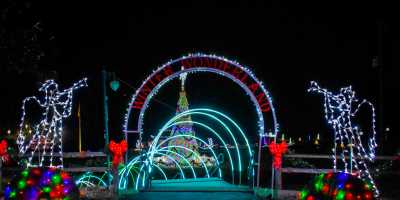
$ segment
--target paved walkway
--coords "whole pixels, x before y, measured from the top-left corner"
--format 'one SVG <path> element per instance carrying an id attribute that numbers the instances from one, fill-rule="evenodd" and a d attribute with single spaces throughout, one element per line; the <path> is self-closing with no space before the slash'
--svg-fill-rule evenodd
<path id="1" fill-rule="evenodd" d="M 250 193 L 236 192 L 142 192 L 135 194 L 131 195 L 124 199 L 135 200 L 189 200 L 255 200 L 255 199 L 254 195 Z"/>
<path id="2" fill-rule="evenodd" d="M 150 192 L 245 192 L 252 193 L 253 191 L 249 186 L 239 185 L 235 185 L 227 182 L 221 179 L 215 178 L 199 178 L 195 179 L 182 179 L 160 180 L 152 180 Z"/>
<path id="3" fill-rule="evenodd" d="M 134 194 L 130 195 L 123 199 L 144 200 L 214 200 L 255 200 L 254 194 L 251 189 L 247 186 L 240 186 L 231 184 L 217 178 L 198 178 L 196 179 L 188 179 L 166 180 L 153 180 L 152 182 L 150 191 L 144 191 Z"/>

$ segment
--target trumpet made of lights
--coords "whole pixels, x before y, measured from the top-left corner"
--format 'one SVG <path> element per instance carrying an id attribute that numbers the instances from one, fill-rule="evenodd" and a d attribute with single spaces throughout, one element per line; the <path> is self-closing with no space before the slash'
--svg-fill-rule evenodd
<path id="1" fill-rule="evenodd" d="M 83 87 L 87 87 L 87 79 L 85 78 L 73 84 L 70 88 L 60 91 L 59 92 L 58 84 L 53 80 L 48 80 L 39 88 L 39 92 L 45 93 L 42 98 L 34 96 L 25 98 L 22 104 L 22 114 L 17 141 L 20 154 L 27 154 L 28 158 L 27 167 L 40 167 L 44 166 L 62 168 L 63 164 L 62 135 L 63 137 L 63 120 L 71 115 L 73 99 L 73 92 L 78 89 Z M 39 122 L 37 124 L 33 124 L 33 129 L 32 134 L 28 135 L 22 130 L 27 123 L 31 123 L 32 119 L 27 119 L 26 106 L 27 108 L 28 103 L 33 103 L 40 107 L 41 115 Z"/>
<path id="2" fill-rule="evenodd" d="M 344 167 L 344 172 L 353 173 L 353 167 L 360 178 L 371 184 L 375 197 L 379 196 L 379 192 L 368 169 L 367 161 L 373 161 L 375 157 L 375 150 L 377 146 L 376 139 L 375 110 L 373 104 L 365 99 L 361 101 L 357 99 L 351 86 L 343 88 L 341 88 L 338 94 L 334 94 L 326 89 L 319 86 L 317 82 L 311 80 L 311 85 L 307 92 L 316 92 L 324 95 L 324 104 L 325 118 L 334 131 L 334 148 L 332 149 L 333 167 L 335 172 L 337 169 L 337 157 L 339 157 Z M 367 147 L 363 146 L 362 137 L 366 137 L 366 134 L 361 132 L 354 122 L 354 118 L 357 114 L 363 105 L 370 106 L 372 114 L 371 131 L 369 135 Z M 350 159 L 346 160 L 347 155 Z"/>

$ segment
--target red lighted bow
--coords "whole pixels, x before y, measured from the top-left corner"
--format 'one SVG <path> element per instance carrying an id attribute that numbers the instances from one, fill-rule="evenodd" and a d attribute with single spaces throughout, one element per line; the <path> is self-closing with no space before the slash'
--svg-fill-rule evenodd
<path id="1" fill-rule="evenodd" d="M 0 155 L 1 161 L 8 162 L 9 158 L 8 151 L 7 153 L 8 145 L 8 144 L 6 140 L 2 140 L 0 143 Z"/>
<path id="2" fill-rule="evenodd" d="M 119 143 L 117 143 L 113 141 L 110 142 L 109 147 L 110 150 L 113 155 L 113 160 L 112 162 L 114 167 L 116 167 L 121 163 L 123 162 L 123 155 L 127 150 L 128 145 L 126 141 L 127 140 L 123 140 Z"/>
<path id="3" fill-rule="evenodd" d="M 273 167 L 276 169 L 280 169 L 282 165 L 282 155 L 287 152 L 288 148 L 288 146 L 286 142 L 284 140 L 282 143 L 278 144 L 273 141 L 274 142 L 270 142 L 272 143 L 268 145 L 270 151 L 273 157 Z"/>

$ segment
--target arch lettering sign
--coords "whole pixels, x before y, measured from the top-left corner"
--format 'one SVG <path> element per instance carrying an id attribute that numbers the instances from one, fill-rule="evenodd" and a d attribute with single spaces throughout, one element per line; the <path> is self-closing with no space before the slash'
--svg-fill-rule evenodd
<path id="1" fill-rule="evenodd" d="M 259 81 L 253 73 L 247 68 L 238 63 L 219 56 L 200 54 L 191 54 L 174 60 L 173 60 L 163 65 L 156 70 L 149 76 L 145 80 L 132 97 L 127 109 L 127 111 L 123 128 L 126 139 L 129 133 L 134 133 L 139 134 L 139 139 L 141 142 L 143 131 L 143 117 L 151 99 L 160 89 L 164 84 L 184 73 L 214 73 L 230 79 L 239 85 L 250 98 L 254 105 L 258 116 L 258 133 L 261 135 L 265 135 L 267 131 L 276 137 L 279 129 L 273 104 L 272 99 L 261 81 Z"/>

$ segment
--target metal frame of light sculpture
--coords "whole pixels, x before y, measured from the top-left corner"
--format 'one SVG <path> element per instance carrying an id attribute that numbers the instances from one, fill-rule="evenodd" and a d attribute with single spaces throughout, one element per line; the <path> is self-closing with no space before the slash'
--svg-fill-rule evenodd
<path id="1" fill-rule="evenodd" d="M 316 92 L 324 95 L 324 104 L 325 118 L 332 127 L 334 131 L 334 148 L 332 149 L 333 153 L 333 165 L 335 172 L 337 168 L 337 148 L 343 148 L 340 151 L 340 156 L 345 168 L 345 172 L 349 172 L 350 167 L 350 173 L 352 173 L 354 162 L 354 168 L 360 172 L 358 176 L 373 185 L 375 197 L 379 196 L 379 192 L 369 171 L 365 159 L 373 161 L 375 157 L 375 149 L 377 146 L 376 139 L 375 110 L 373 104 L 365 99 L 360 102 L 355 96 L 355 92 L 353 91 L 351 86 L 343 88 L 341 88 L 339 94 L 334 94 L 326 89 L 319 86 L 317 82 L 311 80 L 311 85 L 307 92 Z M 371 107 L 372 115 L 372 135 L 368 141 L 368 148 L 369 152 L 366 151 L 363 145 L 359 128 L 352 123 L 352 118 L 355 117 L 362 105 L 367 105 Z M 347 163 L 345 157 L 345 153 L 348 153 L 350 157 L 350 164 Z M 353 146 L 356 146 L 356 156 L 353 156 L 354 152 Z M 349 151 L 345 148 L 349 145 Z M 354 109 L 354 104 L 356 104 L 356 108 Z"/>
<path id="2" fill-rule="evenodd" d="M 48 145 L 47 142 L 48 136 L 52 139 L 50 148 L 49 167 L 63 168 L 62 134 L 63 132 L 63 120 L 71 115 L 73 99 L 73 92 L 82 87 L 87 87 L 87 77 L 75 83 L 71 87 L 62 91 L 58 91 L 58 84 L 53 80 L 47 80 L 38 90 L 45 93 L 44 102 L 40 101 L 39 98 L 34 96 L 25 98 L 22 104 L 22 114 L 19 133 L 18 135 L 17 142 L 20 154 L 24 154 L 28 151 L 35 140 L 37 140 L 37 144 L 29 157 L 27 165 L 29 167 L 33 167 L 37 166 L 42 167 L 47 155 L 46 149 Z M 27 145 L 26 142 L 26 138 L 23 132 L 23 128 L 25 121 L 26 112 L 25 109 L 26 105 L 29 101 L 33 101 L 38 104 L 41 108 L 45 110 L 42 115 L 43 116 L 40 122 L 34 126 L 34 130 L 32 138 Z M 59 164 L 53 165 L 54 150 L 55 146 L 58 150 L 59 155 Z M 38 165 L 32 164 L 32 160 L 38 150 Z M 40 150 L 41 143 L 41 139 L 45 140 Z"/>

